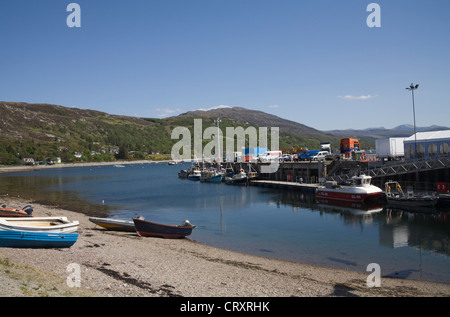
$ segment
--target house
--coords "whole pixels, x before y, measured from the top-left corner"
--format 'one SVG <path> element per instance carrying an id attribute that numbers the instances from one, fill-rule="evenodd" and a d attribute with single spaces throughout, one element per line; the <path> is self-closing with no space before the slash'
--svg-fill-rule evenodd
<path id="1" fill-rule="evenodd" d="M 22 158 L 21 162 L 23 163 L 21 164 L 28 165 L 35 165 L 35 162 L 33 158 Z"/>

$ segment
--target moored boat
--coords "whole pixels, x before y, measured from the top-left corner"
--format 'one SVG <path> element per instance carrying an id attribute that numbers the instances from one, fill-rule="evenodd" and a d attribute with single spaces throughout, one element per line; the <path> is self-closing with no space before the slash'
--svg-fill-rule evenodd
<path id="1" fill-rule="evenodd" d="M 201 172 L 200 181 L 203 182 L 214 183 L 218 183 L 222 182 L 224 174 L 223 171 L 215 169 L 209 169 Z"/>
<path id="2" fill-rule="evenodd" d="M 31 217 L 32 215 L 33 210 L 32 206 L 28 205 L 27 206 L 23 208 L 20 210 L 8 208 L 6 208 L 6 206 L 1 207 L 0 210 L 0 217 Z"/>
<path id="3" fill-rule="evenodd" d="M 122 219 L 106 218 L 90 217 L 89 220 L 95 224 L 105 229 L 113 231 L 118 231 L 135 232 L 135 226 L 133 221 L 131 220 Z"/>
<path id="4" fill-rule="evenodd" d="M 191 225 L 187 220 L 181 225 L 170 225 L 160 224 L 152 222 L 147 221 L 141 218 L 133 218 L 137 234 L 142 237 L 158 237 L 175 239 L 178 238 L 183 238 L 191 234 L 192 230 L 195 226 Z"/>
<path id="5" fill-rule="evenodd" d="M 187 178 L 190 180 L 195 181 L 199 181 L 201 176 L 201 171 L 198 169 L 194 169 L 188 176 Z"/>
<path id="6" fill-rule="evenodd" d="M 33 248 L 68 248 L 72 246 L 77 240 L 79 235 L 78 233 L 64 233 L 42 232 L 28 231 L 6 230 L 0 230 L 0 247 Z"/>
<path id="7" fill-rule="evenodd" d="M 439 197 L 432 195 L 420 195 L 410 190 L 405 194 L 400 184 L 396 181 L 389 181 L 385 183 L 385 187 L 386 197 L 388 205 L 395 207 L 405 207 L 409 209 L 413 208 L 414 209 L 431 208 L 436 206 L 438 202 Z"/>
<path id="8" fill-rule="evenodd" d="M 226 184 L 237 185 L 247 184 L 248 179 L 247 174 L 243 169 L 240 169 L 239 173 L 234 175 L 230 177 L 229 176 L 225 177 L 225 182 Z"/>
<path id="9" fill-rule="evenodd" d="M 178 171 L 178 177 L 183 179 L 188 178 L 188 176 L 190 172 L 188 170 L 184 169 L 182 169 L 182 171 L 181 169 L 179 173 Z"/>
<path id="10" fill-rule="evenodd" d="M 316 192 L 317 197 L 331 199 L 336 200 L 361 202 L 365 201 L 374 200 L 383 197 L 383 191 L 378 187 L 371 184 L 371 176 L 367 176 L 363 174 L 357 176 L 353 176 L 351 185 L 339 185 L 335 182 L 326 182 L 324 187 L 319 187 Z"/>
<path id="11" fill-rule="evenodd" d="M 13 218 L 0 218 L 0 231 L 23 231 L 36 232 L 59 233 L 69 233 L 74 232 L 78 230 L 79 222 L 77 221 L 70 221 L 65 217 L 15 217 Z"/>

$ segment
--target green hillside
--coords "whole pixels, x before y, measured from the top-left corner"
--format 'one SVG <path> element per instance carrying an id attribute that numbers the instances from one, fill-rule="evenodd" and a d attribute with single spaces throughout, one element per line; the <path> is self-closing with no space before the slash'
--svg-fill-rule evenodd
<path id="1" fill-rule="evenodd" d="M 113 161 L 119 159 L 139 160 L 144 159 L 170 159 L 171 147 L 180 140 L 171 140 L 171 133 L 175 127 L 185 127 L 189 129 L 193 139 L 194 118 L 202 118 L 202 129 L 216 126 L 214 122 L 214 112 L 190 113 L 163 119 L 145 118 L 111 115 L 103 112 L 44 104 L 31 104 L 15 102 L 0 102 L 0 165 L 14 165 L 22 163 L 22 159 L 29 158 L 35 161 L 55 161 L 58 157 L 63 162 Z M 271 127 L 275 126 L 280 127 L 279 148 L 301 147 L 318 148 L 321 142 L 331 142 L 333 146 L 337 146 L 338 139 L 330 134 L 324 133 L 297 123 L 269 115 L 262 112 L 233 107 L 227 118 L 227 112 L 220 112 L 221 120 L 220 127 L 225 135 L 226 127 L 246 127 L 253 126 L 258 130 L 259 126 Z M 203 140 L 203 146 L 212 141 Z M 268 132 L 269 140 L 270 146 L 270 132 Z"/>

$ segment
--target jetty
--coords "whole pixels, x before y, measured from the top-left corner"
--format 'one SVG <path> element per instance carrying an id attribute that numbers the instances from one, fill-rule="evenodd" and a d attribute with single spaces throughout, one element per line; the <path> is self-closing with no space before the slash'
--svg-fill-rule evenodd
<path id="1" fill-rule="evenodd" d="M 251 182 L 250 180 L 250 185 L 258 186 L 263 187 L 277 188 L 288 189 L 297 189 L 306 192 L 315 193 L 316 189 L 320 187 L 321 187 L 321 185 L 317 183 L 301 183 L 285 181 L 260 180 L 252 180 Z"/>
<path id="2" fill-rule="evenodd" d="M 259 176 L 257 181 L 252 181 L 253 185 L 258 186 L 285 188 L 297 188 L 305 191 L 318 186 L 328 180 L 340 183 L 347 181 L 353 176 L 362 173 L 372 177 L 372 184 L 383 188 L 386 181 L 393 180 L 400 182 L 404 185 L 412 185 L 416 190 L 435 191 L 437 183 L 450 183 L 450 157 L 439 157 L 441 158 L 414 160 L 390 161 L 337 160 L 307 161 L 294 161 L 280 162 L 277 171 L 273 173 L 261 173 L 261 167 L 270 163 L 236 162 L 222 163 L 223 166 L 236 172 L 243 168 L 246 172 L 252 171 L 257 172 Z"/>

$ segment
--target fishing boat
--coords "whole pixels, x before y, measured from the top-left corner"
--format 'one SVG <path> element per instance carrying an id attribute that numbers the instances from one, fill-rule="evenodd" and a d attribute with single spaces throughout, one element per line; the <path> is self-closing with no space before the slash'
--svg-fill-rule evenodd
<path id="1" fill-rule="evenodd" d="M 397 181 L 389 181 L 385 183 L 385 187 L 386 197 L 388 205 L 395 207 L 407 207 L 408 209 L 427 208 L 435 207 L 438 201 L 439 196 L 429 195 L 420 195 L 416 193 L 410 188 L 408 189 L 406 195 L 400 185 Z"/>
<path id="2" fill-rule="evenodd" d="M 77 240 L 79 235 L 78 233 L 63 233 L 41 232 L 27 231 L 5 230 L 0 230 L 0 247 L 41 248 L 68 248 L 72 246 Z"/>
<path id="3" fill-rule="evenodd" d="M 135 232 L 135 226 L 133 220 L 119 219 L 110 218 L 106 218 L 90 217 L 89 220 L 95 224 L 99 226 L 108 230 L 114 231 L 118 231 Z"/>
<path id="4" fill-rule="evenodd" d="M 141 218 L 133 218 L 137 234 L 142 237 L 158 237 L 174 239 L 179 238 L 183 238 L 191 234 L 194 227 L 188 220 L 185 220 L 182 225 L 170 225 L 160 224 L 152 222 L 147 221 Z"/>
<path id="5" fill-rule="evenodd" d="M 225 183 L 228 184 L 234 185 L 237 184 L 246 184 L 248 180 L 247 173 L 242 169 L 240 169 L 239 173 L 235 174 L 231 176 L 225 177 Z"/>
<path id="6" fill-rule="evenodd" d="M 36 232 L 59 233 L 69 233 L 74 232 L 78 230 L 79 222 L 77 221 L 70 221 L 65 217 L 27 217 L 29 218 L 21 217 L 15 217 L 11 218 L 0 218 L 0 231 L 23 231 Z"/>
<path id="7" fill-rule="evenodd" d="M 23 208 L 20 210 L 8 208 L 5 207 L 7 206 L 2 206 L 0 209 L 0 217 L 31 217 L 32 215 L 33 210 L 32 206 L 28 205 L 27 206 Z"/>
<path id="8" fill-rule="evenodd" d="M 182 169 L 182 171 L 181 169 L 179 173 L 178 171 L 178 177 L 184 179 L 188 178 L 189 173 L 190 174 L 189 170 L 185 169 Z"/>
<path id="9" fill-rule="evenodd" d="M 195 181 L 199 181 L 201 176 L 201 171 L 198 169 L 194 169 L 188 176 L 187 178 L 190 180 Z"/>
<path id="10" fill-rule="evenodd" d="M 223 171 L 215 169 L 208 169 L 210 170 L 205 170 L 201 172 L 200 181 L 203 182 L 214 183 L 218 183 L 222 182 L 224 174 Z"/>
<path id="11" fill-rule="evenodd" d="M 359 175 L 353 176 L 351 180 L 352 181 L 350 185 L 339 185 L 335 182 L 326 182 L 325 186 L 317 188 L 316 192 L 317 198 L 323 198 L 336 200 L 360 202 L 378 199 L 383 196 L 383 191 L 378 187 L 371 184 L 371 176 L 367 176 L 363 174 Z"/>

